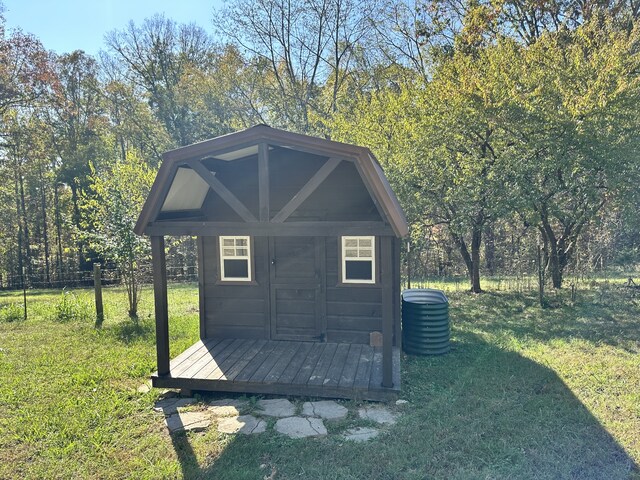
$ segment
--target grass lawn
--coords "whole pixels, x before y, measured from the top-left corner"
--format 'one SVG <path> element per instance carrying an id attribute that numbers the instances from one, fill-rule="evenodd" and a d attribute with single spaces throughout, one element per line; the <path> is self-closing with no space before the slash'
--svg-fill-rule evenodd
<path id="1" fill-rule="evenodd" d="M 30 291 L 28 321 L 0 322 L 0 478 L 114 478 L 315 479 L 531 478 L 619 479 L 640 477 L 640 292 L 607 284 L 581 288 L 574 305 L 566 297 L 551 299 L 556 308 L 539 309 L 534 294 L 504 292 L 475 295 L 450 291 L 453 349 L 447 356 L 434 357 L 403 356 L 403 398 L 410 400 L 397 424 L 372 441 L 360 444 L 348 443 L 336 435 L 310 440 L 289 440 L 272 431 L 255 436 L 227 436 L 213 428 L 201 433 L 170 436 L 165 429 L 162 416 L 151 409 L 160 392 L 138 393 L 136 389 L 155 368 L 153 301 L 151 289 L 144 291 L 138 325 L 126 318 L 126 296 L 120 288 L 105 288 L 105 322 L 102 329 L 95 329 L 89 312 L 61 323 L 55 319 L 61 292 Z M 173 285 L 169 289 L 171 353 L 174 357 L 198 339 L 197 288 L 192 285 Z M 21 302 L 20 292 L 0 293 L 0 318 L 8 311 L 4 305 Z M 71 300 L 90 305 L 92 291 L 79 289 Z M 357 424 L 354 417 L 327 427 L 331 430 Z"/>

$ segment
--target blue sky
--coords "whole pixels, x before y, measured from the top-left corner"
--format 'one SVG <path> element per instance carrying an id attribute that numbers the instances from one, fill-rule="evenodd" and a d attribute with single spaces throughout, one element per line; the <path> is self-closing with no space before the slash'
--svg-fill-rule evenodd
<path id="1" fill-rule="evenodd" d="M 104 35 L 115 29 L 122 29 L 131 19 L 137 24 L 156 13 L 162 13 L 179 23 L 195 23 L 212 34 L 213 7 L 222 5 L 222 0 L 0 0 L 4 4 L 6 24 L 9 29 L 19 28 L 38 37 L 47 49 L 63 54 L 78 49 L 84 50 L 88 53 L 94 55 L 104 47 Z"/>

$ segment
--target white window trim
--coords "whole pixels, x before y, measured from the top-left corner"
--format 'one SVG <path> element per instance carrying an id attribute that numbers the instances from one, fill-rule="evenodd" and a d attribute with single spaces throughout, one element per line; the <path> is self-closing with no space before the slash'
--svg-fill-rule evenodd
<path id="1" fill-rule="evenodd" d="M 342 283 L 353 284 L 376 284 L 376 264 L 375 260 L 376 256 L 376 240 L 375 236 L 341 236 L 341 250 L 342 274 L 341 272 L 342 279 Z M 345 249 L 346 251 L 346 239 L 367 239 L 371 240 L 371 251 L 372 255 L 371 258 L 362 259 L 354 258 L 347 259 Z M 346 279 L 346 263 L 348 261 L 365 261 L 371 263 L 371 272 L 372 278 L 368 280 L 360 279 Z M 357 247 L 358 251 L 361 247 Z"/>
<path id="2" fill-rule="evenodd" d="M 253 266 L 252 255 L 251 240 L 250 236 L 219 236 L 219 253 L 221 281 L 238 282 L 252 282 L 253 278 Z M 225 277 L 224 262 L 225 259 L 246 259 L 248 264 L 248 277 Z M 246 240 L 247 256 L 235 256 L 237 255 L 230 256 L 224 254 L 224 240 L 229 239 L 242 239 Z M 237 248 L 234 244 L 234 249 Z"/>

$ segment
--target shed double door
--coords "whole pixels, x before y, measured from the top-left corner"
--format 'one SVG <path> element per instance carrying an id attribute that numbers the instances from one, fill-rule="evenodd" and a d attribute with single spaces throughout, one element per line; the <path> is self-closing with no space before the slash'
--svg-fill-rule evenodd
<path id="1" fill-rule="evenodd" d="M 324 258 L 324 249 L 320 237 L 271 237 L 269 242 L 270 260 L 270 284 L 271 338 L 277 340 L 324 341 L 325 334 L 323 325 L 324 311 L 324 291 L 323 284 Z"/>

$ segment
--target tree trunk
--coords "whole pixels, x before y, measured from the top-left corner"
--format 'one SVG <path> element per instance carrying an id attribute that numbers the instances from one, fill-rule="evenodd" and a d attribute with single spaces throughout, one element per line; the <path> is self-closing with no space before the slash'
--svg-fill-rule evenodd
<path id="1" fill-rule="evenodd" d="M 48 224 L 46 198 L 46 189 L 41 163 L 39 166 L 39 178 L 41 185 L 41 203 L 43 227 L 44 258 L 45 260 L 45 280 L 48 286 L 50 283 L 50 258 L 48 230 Z"/>
<path id="2" fill-rule="evenodd" d="M 479 270 L 480 264 L 480 252 L 482 237 L 482 227 L 478 225 L 475 225 L 472 232 L 471 255 L 472 264 L 471 281 L 471 291 L 474 293 L 481 293 L 482 291 L 480 284 L 480 274 Z"/>
<path id="3" fill-rule="evenodd" d="M 55 216 L 56 236 L 57 256 L 58 280 L 63 280 L 63 258 L 62 235 L 62 231 L 60 210 L 58 189 L 58 185 L 57 180 L 54 186 L 54 212 Z"/>
<path id="4" fill-rule="evenodd" d="M 32 255 L 30 241 L 30 234 L 28 225 L 28 221 L 26 209 L 26 204 L 24 182 L 24 177 L 20 174 L 18 175 L 20 196 L 20 205 L 23 227 L 22 229 L 23 233 L 24 250 L 26 267 L 26 272 L 30 279 L 32 274 L 31 257 Z"/>
<path id="5" fill-rule="evenodd" d="M 485 264 L 488 274 L 492 276 L 495 275 L 496 268 L 495 261 L 495 242 L 494 229 L 492 224 L 488 224 L 486 228 L 485 235 L 485 249 L 484 247 L 485 254 Z"/>
<path id="6" fill-rule="evenodd" d="M 471 254 L 464 239 L 461 235 L 451 233 L 452 237 L 459 250 L 467 269 L 470 282 L 470 291 L 473 293 L 481 293 L 482 291 L 480 284 L 479 264 L 481 237 L 481 229 L 474 228 L 472 235 L 471 250 Z"/>

